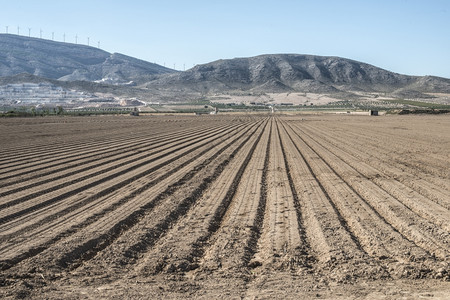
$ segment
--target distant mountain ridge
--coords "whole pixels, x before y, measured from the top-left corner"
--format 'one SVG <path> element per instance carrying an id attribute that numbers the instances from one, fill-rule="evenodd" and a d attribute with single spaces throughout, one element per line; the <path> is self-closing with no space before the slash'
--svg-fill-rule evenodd
<path id="1" fill-rule="evenodd" d="M 173 74 L 168 74 L 148 83 L 147 88 L 177 87 L 183 90 L 194 90 L 200 92 L 246 91 L 257 92 L 294 92 L 334 93 L 344 91 L 387 92 L 391 93 L 403 89 L 413 89 L 418 92 L 434 92 L 441 91 L 450 92 L 450 79 L 429 76 L 423 77 L 398 74 L 367 64 L 344 58 L 294 54 L 271 54 L 245 58 L 238 58 L 215 61 L 207 64 L 199 65 L 187 71 Z"/>
<path id="2" fill-rule="evenodd" d="M 388 71 L 366 63 L 340 57 L 293 54 L 268 54 L 245 58 L 223 59 L 196 66 L 184 72 L 174 70 L 142 60 L 117 53 L 112 54 L 100 49 L 83 45 L 58 42 L 9 34 L 0 34 L 0 79 L 4 77 L 4 82 L 31 80 L 35 82 L 46 79 L 58 80 L 58 84 L 92 92 L 100 91 L 121 95 L 138 95 L 152 101 L 183 101 L 187 99 L 198 99 L 199 95 L 236 94 L 286 93 L 295 92 L 339 95 L 344 98 L 373 93 L 396 98 L 427 98 L 434 97 L 429 93 L 450 93 L 450 79 L 431 76 L 416 76 L 404 75 Z M 34 75 L 28 77 L 24 73 Z"/>
<path id="3" fill-rule="evenodd" d="M 84 45 L 59 42 L 36 38 L 27 37 L 9 34 L 0 34 L 0 76 L 11 76 L 26 72 L 41 77 L 66 81 L 80 80 L 89 81 L 101 81 L 113 84 L 124 84 L 134 81 L 139 83 L 150 80 L 155 76 L 176 71 L 162 66 L 117 53 L 112 54 L 100 49 Z"/>

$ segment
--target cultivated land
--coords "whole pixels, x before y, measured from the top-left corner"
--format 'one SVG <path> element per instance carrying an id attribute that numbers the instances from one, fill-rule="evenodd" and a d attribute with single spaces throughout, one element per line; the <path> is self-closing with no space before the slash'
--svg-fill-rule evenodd
<path id="1" fill-rule="evenodd" d="M 449 256 L 450 252 L 450 115 L 416 115 L 412 116 L 282 115 L 235 114 L 231 115 L 178 116 L 56 117 L 0 119 L 0 297 L 50 299 L 151 298 L 342 299 L 354 298 L 371 299 L 448 299 L 450 292 Z"/>

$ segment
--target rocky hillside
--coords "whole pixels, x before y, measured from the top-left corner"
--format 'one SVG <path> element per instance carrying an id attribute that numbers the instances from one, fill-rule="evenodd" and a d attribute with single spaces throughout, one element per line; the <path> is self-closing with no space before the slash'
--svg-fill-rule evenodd
<path id="1" fill-rule="evenodd" d="M 67 81 L 79 80 L 104 82 L 111 84 L 130 84 L 131 81 L 139 83 L 154 79 L 155 76 L 176 71 L 158 65 L 117 53 L 112 54 L 97 48 L 76 44 L 57 42 L 41 39 L 8 34 L 0 34 L 0 76 L 9 76 L 23 73 L 27 73 L 42 77 Z"/>
<path id="2" fill-rule="evenodd" d="M 150 88 L 177 88 L 184 91 L 211 92 L 238 91 L 282 92 L 297 91 L 301 92 L 332 93 L 346 91 L 385 92 L 391 93 L 400 90 L 407 91 L 411 89 L 417 92 L 431 92 L 444 90 L 449 91 L 450 87 L 450 80 L 437 77 L 420 77 L 397 74 L 371 65 L 344 58 L 290 54 L 280 54 L 278 55 L 264 55 L 247 58 L 239 58 L 215 61 L 210 63 L 196 66 L 188 71 L 172 74 L 168 74 L 150 82 L 146 86 Z"/>
<path id="3" fill-rule="evenodd" d="M 428 98 L 433 96 L 426 93 L 450 93 L 450 79 L 428 76 L 411 76 L 394 73 L 368 64 L 344 58 L 293 54 L 282 54 L 262 55 L 254 57 L 220 60 L 196 66 L 184 72 L 180 72 L 155 64 L 117 53 L 112 54 L 97 48 L 81 45 L 58 42 L 9 34 L 0 34 L 0 77 L 9 82 L 16 80 L 23 83 L 27 78 L 35 82 L 46 78 L 68 83 L 74 88 L 91 92 L 101 91 L 121 95 L 139 95 L 153 101 L 174 101 L 190 99 L 198 99 L 199 96 L 234 93 L 282 93 L 296 92 L 324 94 L 338 94 L 343 98 L 356 98 L 365 93 L 385 94 L 392 97 L 405 99 Z M 17 76 L 26 73 L 39 77 L 30 78 L 25 75 Z"/>

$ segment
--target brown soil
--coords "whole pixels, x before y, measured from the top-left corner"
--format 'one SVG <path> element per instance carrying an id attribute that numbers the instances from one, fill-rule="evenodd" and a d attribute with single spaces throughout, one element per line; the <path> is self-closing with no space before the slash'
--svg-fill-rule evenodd
<path id="1" fill-rule="evenodd" d="M 450 115 L 416 116 L 277 115 L 237 115 L 110 117 L 0 119 L 0 266 L 0 298 L 69 299 L 127 298 L 264 299 L 448 299 L 450 294 L 450 151 Z"/>

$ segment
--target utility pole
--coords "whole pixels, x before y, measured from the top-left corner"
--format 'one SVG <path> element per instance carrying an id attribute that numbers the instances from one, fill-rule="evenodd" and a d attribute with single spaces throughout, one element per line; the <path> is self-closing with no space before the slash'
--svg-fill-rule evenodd
<path id="1" fill-rule="evenodd" d="M 63 37 L 63 42 L 65 42 L 65 40 L 66 34 L 64 32 Z"/>
<path id="2" fill-rule="evenodd" d="M 20 35 L 20 28 L 21 27 L 17 26 L 17 35 Z"/>
<path id="3" fill-rule="evenodd" d="M 52 32 L 52 42 L 54 39 L 54 32 Z"/>
<path id="4" fill-rule="evenodd" d="M 6 34 L 8 34 L 8 26 L 6 26 Z"/>
<path id="5" fill-rule="evenodd" d="M 75 38 L 75 42 L 77 45 L 77 41 L 78 37 L 76 34 Z"/>
<path id="6" fill-rule="evenodd" d="M 87 44 L 89 47 L 89 42 L 90 38 L 88 36 L 87 38 Z"/>
<path id="7" fill-rule="evenodd" d="M 31 28 L 28 28 L 29 32 L 29 38 L 31 35 Z"/>
<path id="8" fill-rule="evenodd" d="M 42 34 L 43 30 L 41 28 L 40 30 L 40 37 L 42 40 Z"/>
<path id="9" fill-rule="evenodd" d="M 98 48 L 100 48 L 100 41 L 98 41 Z"/>

